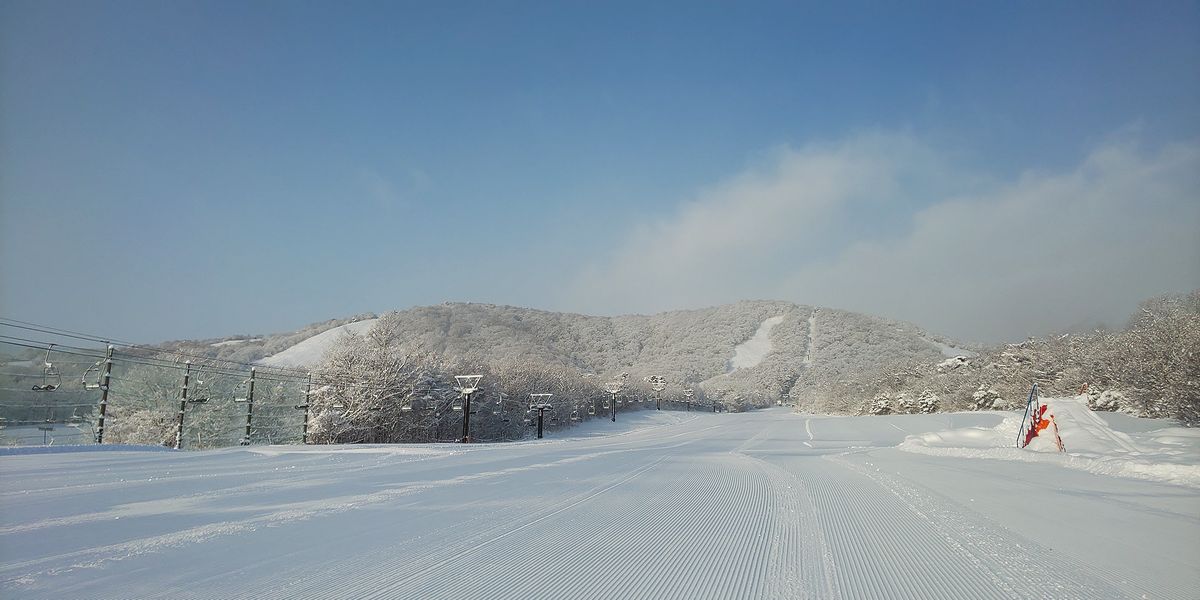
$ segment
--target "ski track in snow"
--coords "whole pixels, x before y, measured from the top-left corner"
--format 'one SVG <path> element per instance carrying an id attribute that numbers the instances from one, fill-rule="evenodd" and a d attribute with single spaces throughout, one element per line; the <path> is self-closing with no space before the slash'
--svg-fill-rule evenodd
<path id="1" fill-rule="evenodd" d="M 807 343 L 805 355 L 803 359 L 803 365 L 807 368 L 812 368 L 816 337 L 816 322 L 818 309 L 814 309 L 808 318 Z"/>
<path id="2" fill-rule="evenodd" d="M 770 333 L 774 327 L 783 321 L 785 317 L 781 315 L 764 320 L 751 338 L 735 347 L 733 356 L 729 362 L 729 371 L 756 367 L 772 351 L 773 347 L 770 338 Z"/>
<path id="3" fill-rule="evenodd" d="M 1111 494 L 1078 493 L 1059 509 L 1060 492 L 1031 496 L 1030 489 L 1061 490 L 1062 468 L 1045 464 L 1023 475 L 1020 493 L 1003 484 L 1004 470 L 971 468 L 979 461 L 905 453 L 892 448 L 904 438 L 944 428 L 945 416 L 822 418 L 771 410 L 745 414 L 641 414 L 613 426 L 613 435 L 578 436 L 512 444 L 256 448 L 184 453 L 83 453 L 0 457 L 0 596 L 7 598 L 407 598 L 506 599 L 595 597 L 632 599 L 759 598 L 1191 598 L 1200 586 L 1200 549 L 1146 536 L 1172 530 L 1183 539 L 1200 538 L 1200 515 L 1181 514 L 1170 506 L 1200 499 L 1200 491 L 1173 486 L 1065 472 Z M 1080 515 L 1080 505 L 1115 517 L 1069 537 L 1020 526 L 1033 515 L 1050 523 Z M 961 489 L 990 489 L 998 504 L 1015 510 L 985 512 L 955 496 Z M 1102 543 L 1121 553 L 1117 566 L 1092 564 L 1084 557 Z M 1171 556 L 1180 563 L 1165 569 L 1140 561 Z M 996 422 L 994 414 L 955 417 L 972 424 Z"/>

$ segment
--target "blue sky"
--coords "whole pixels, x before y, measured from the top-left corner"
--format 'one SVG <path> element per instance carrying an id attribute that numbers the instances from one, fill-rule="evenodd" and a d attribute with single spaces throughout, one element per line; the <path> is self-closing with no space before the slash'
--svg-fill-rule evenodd
<path id="1" fill-rule="evenodd" d="M 850 308 L 909 320 L 952 336 L 981 340 L 1013 339 L 1097 320 L 1119 323 L 1139 298 L 1200 287 L 1200 205 L 1196 176 L 1200 97 L 1200 6 L 1195 3 L 605 3 L 9 2 L 0 12 L 0 315 L 146 341 L 288 330 L 323 319 L 456 299 L 603 314 L 653 311 L 764 297 Z M 907 259 L 870 274 L 871 253 Z M 1061 235 L 1083 221 L 1093 234 Z M 1055 266 L 1030 276 L 1030 264 Z"/>

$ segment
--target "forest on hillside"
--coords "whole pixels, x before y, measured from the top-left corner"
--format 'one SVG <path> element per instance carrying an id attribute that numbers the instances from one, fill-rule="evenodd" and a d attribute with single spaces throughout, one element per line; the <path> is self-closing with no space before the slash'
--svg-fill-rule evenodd
<path id="1" fill-rule="evenodd" d="M 1117 330 L 1100 329 L 1083 333 L 1067 333 L 987 348 L 974 357 L 959 357 L 936 362 L 916 360 L 895 360 L 872 372 L 847 372 L 843 376 L 807 381 L 801 389 L 794 391 L 803 410 L 850 414 L 876 414 L 1022 408 L 1034 381 L 1044 396 L 1088 395 L 1090 405 L 1097 410 L 1121 410 L 1138 416 L 1173 418 L 1190 425 L 1200 424 L 1200 289 L 1184 294 L 1162 296 L 1143 301 L 1124 328 Z"/>

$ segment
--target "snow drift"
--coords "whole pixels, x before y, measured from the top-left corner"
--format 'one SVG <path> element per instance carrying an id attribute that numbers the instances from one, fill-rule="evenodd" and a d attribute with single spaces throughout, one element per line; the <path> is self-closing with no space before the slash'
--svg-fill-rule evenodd
<path id="1" fill-rule="evenodd" d="M 1129 433 L 1117 430 L 1098 414 L 1088 409 L 1085 395 L 1080 397 L 1043 399 L 1058 424 L 1066 452 L 1059 453 L 1050 438 L 1044 435 L 1036 438 L 1026 449 L 1016 448 L 1015 443 L 1022 418 L 1020 413 L 1004 413 L 1004 420 L 993 428 L 973 427 L 957 428 L 909 436 L 899 446 L 900 450 L 929 455 L 1049 463 L 1099 474 L 1137 478 L 1200 488 L 1200 431 L 1170 425 L 1171 421 L 1158 421 L 1163 427 L 1147 431 Z M 1120 420 L 1125 415 L 1106 415 Z"/>

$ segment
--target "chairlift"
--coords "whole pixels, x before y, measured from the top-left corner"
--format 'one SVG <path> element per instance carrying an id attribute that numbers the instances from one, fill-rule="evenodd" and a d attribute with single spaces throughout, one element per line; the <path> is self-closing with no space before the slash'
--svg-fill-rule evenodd
<path id="1" fill-rule="evenodd" d="M 244 403 L 249 401 L 248 392 L 249 380 L 245 380 L 240 383 L 235 387 L 234 391 L 235 397 L 233 398 L 234 402 L 239 403 Z M 239 397 L 235 396 L 239 393 L 247 393 L 247 397 Z"/>
<path id="2" fill-rule="evenodd" d="M 571 414 L 570 419 L 573 422 L 579 422 L 581 419 L 580 414 L 578 409 L 574 409 Z"/>
<path id="3" fill-rule="evenodd" d="M 596 413 L 596 408 L 594 403 L 588 407 L 587 411 L 589 415 L 595 415 Z"/>
<path id="4" fill-rule="evenodd" d="M 606 398 L 603 401 L 602 407 L 605 409 L 609 409 L 610 407 L 610 400 Z"/>
<path id="5" fill-rule="evenodd" d="M 451 405 L 451 409 L 455 411 L 459 411 L 463 410 L 463 404 L 462 397 L 460 396 L 455 398 L 454 398 Z"/>
<path id="6" fill-rule="evenodd" d="M 188 402 L 191 403 L 200 404 L 208 402 L 210 393 L 210 387 L 202 380 L 197 379 L 191 386 L 190 391 L 193 397 L 188 398 Z"/>
<path id="7" fill-rule="evenodd" d="M 92 390 L 102 388 L 100 367 L 105 363 L 105 360 L 100 360 L 95 363 L 85 370 L 81 377 L 81 384 L 85 390 Z M 93 381 L 89 381 L 89 376 L 95 377 Z"/>
<path id="8" fill-rule="evenodd" d="M 42 384 L 36 384 L 32 386 L 32 391 L 54 391 L 61 386 L 61 374 L 50 360 L 50 355 L 54 344 L 49 344 L 45 354 L 42 380 Z"/>

